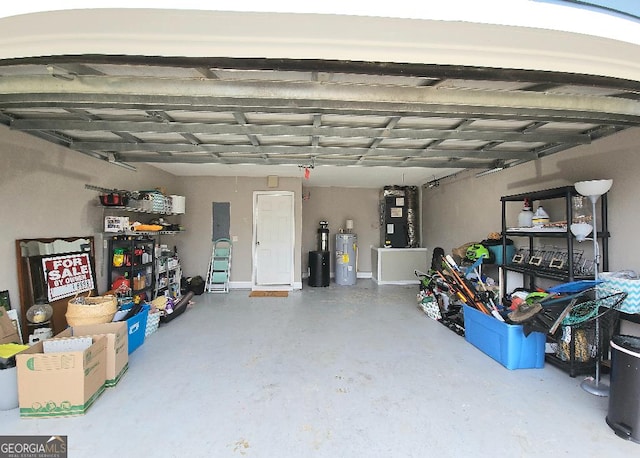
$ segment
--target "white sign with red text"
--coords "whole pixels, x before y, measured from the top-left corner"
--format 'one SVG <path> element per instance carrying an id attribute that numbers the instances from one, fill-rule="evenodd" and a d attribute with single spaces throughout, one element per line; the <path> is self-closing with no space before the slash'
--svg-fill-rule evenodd
<path id="1" fill-rule="evenodd" d="M 72 254 L 42 259 L 46 285 L 47 283 L 48 299 L 51 302 L 63 298 L 76 295 L 81 292 L 89 291 L 94 289 L 94 281 L 88 253 L 81 254 Z"/>

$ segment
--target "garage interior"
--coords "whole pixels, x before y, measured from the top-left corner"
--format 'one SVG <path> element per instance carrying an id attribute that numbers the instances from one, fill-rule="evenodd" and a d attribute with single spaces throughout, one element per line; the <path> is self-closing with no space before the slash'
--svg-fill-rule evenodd
<path id="1" fill-rule="evenodd" d="M 337 456 L 498 455 L 540 456 L 555 453 L 614 456 L 632 452 L 637 445 L 618 439 L 604 422 L 608 401 L 580 390 L 580 380 L 547 365 L 543 370 L 507 371 L 416 308 L 417 285 L 378 285 L 372 278 L 371 247 L 380 247 L 379 196 L 383 186 L 417 186 L 420 191 L 420 245 L 429 252 L 440 246 L 446 251 L 501 230 L 501 196 L 571 185 L 579 180 L 614 179 L 608 195 L 610 271 L 637 269 L 636 225 L 640 134 L 640 68 L 637 42 L 569 31 L 468 22 L 321 14 L 108 9 L 55 11 L 0 19 L 7 36 L 0 40 L 0 134 L 3 234 L 0 289 L 10 291 L 11 303 L 21 307 L 14 240 L 41 237 L 93 236 L 96 242 L 96 278 L 100 292 L 108 290 L 104 210 L 91 187 L 129 190 L 163 188 L 186 197 L 186 214 L 174 218 L 186 231 L 162 242 L 176 246 L 185 276 L 205 275 L 211 250 L 212 202 L 229 202 L 234 255 L 229 294 L 203 294 L 179 320 L 161 329 L 130 357 L 129 373 L 82 417 L 22 421 L 14 411 L 0 412 L 0 422 L 11 435 L 66 434 L 74 456 L 136 455 L 154 449 L 162 456 Z M 293 277 L 287 298 L 248 298 L 248 290 L 255 288 L 253 193 L 272 190 L 294 194 Z M 328 219 L 332 237 L 351 219 L 358 236 L 358 283 L 352 287 L 308 288 L 307 253 L 315 249 L 317 222 Z M 579 9 L 603 22 L 615 20 L 637 32 L 639 18 Z M 625 331 L 640 334 L 631 321 Z M 268 177 L 277 177 L 277 188 L 270 187 Z"/>

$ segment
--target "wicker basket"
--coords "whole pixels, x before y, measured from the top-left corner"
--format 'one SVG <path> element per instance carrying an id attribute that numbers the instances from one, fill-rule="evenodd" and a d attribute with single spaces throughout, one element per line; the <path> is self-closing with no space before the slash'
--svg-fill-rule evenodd
<path id="1" fill-rule="evenodd" d="M 99 324 L 111 322 L 117 310 L 117 300 L 115 296 L 109 295 L 104 296 L 88 297 L 76 297 L 68 301 L 66 316 L 67 323 L 71 326 L 94 324 Z"/>

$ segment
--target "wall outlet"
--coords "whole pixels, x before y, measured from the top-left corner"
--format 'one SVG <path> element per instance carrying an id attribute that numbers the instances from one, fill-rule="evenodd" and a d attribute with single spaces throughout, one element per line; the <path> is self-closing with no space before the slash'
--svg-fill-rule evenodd
<path id="1" fill-rule="evenodd" d="M 236 235 L 232 236 L 232 242 L 237 242 L 238 240 L 238 236 L 234 236 Z"/>

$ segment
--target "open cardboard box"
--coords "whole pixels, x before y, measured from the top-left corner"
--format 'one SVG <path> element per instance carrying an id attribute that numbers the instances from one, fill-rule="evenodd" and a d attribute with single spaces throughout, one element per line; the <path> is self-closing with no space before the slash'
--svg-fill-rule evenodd
<path id="1" fill-rule="evenodd" d="M 92 337 L 92 344 L 84 350 L 49 353 L 44 353 L 43 342 L 39 342 L 28 349 L 16 355 L 17 378 L 20 416 L 24 418 L 45 418 L 78 415 L 84 414 L 105 389 L 107 358 L 107 336 L 101 335 Z"/>
<path id="2" fill-rule="evenodd" d="M 22 343 L 19 335 L 15 325 L 10 317 L 8 311 L 4 307 L 0 307 L 0 344 L 9 343 Z"/>
<path id="3" fill-rule="evenodd" d="M 106 382 L 106 387 L 112 387 L 116 385 L 124 374 L 128 369 L 128 327 L 126 322 L 112 322 L 108 323 L 89 325 L 79 325 L 67 328 L 53 338 L 58 338 L 76 336 L 90 336 L 105 335 L 107 339 Z"/>

